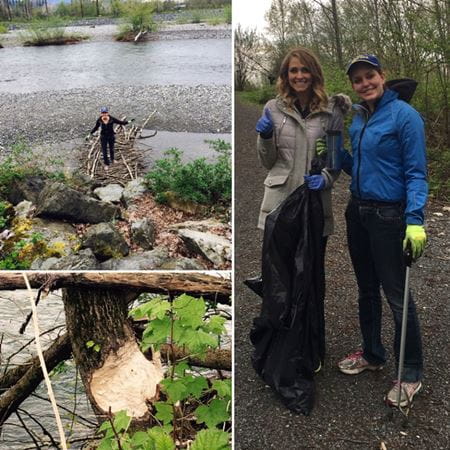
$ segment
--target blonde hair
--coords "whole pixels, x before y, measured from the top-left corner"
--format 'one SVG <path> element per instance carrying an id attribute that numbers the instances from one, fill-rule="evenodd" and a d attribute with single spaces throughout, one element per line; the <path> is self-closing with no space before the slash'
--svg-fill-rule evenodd
<path id="1" fill-rule="evenodd" d="M 297 57 L 303 65 L 305 65 L 309 70 L 312 76 L 312 98 L 309 106 L 311 111 L 318 110 L 328 107 L 328 97 L 325 91 L 323 72 L 318 59 L 310 50 L 302 47 L 298 47 L 289 51 L 282 61 L 280 68 L 276 86 L 279 94 L 286 102 L 291 107 L 292 107 L 297 98 L 297 94 L 291 87 L 289 83 L 288 73 L 289 69 L 289 63 L 293 57 Z"/>

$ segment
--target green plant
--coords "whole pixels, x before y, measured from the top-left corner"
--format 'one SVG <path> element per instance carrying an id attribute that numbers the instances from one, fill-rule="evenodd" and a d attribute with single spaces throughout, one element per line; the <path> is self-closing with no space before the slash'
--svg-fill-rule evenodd
<path id="1" fill-rule="evenodd" d="M 0 201 L 0 231 L 1 231 L 7 227 L 10 221 L 11 206 L 10 204 L 6 202 Z"/>
<path id="2" fill-rule="evenodd" d="M 429 185 L 430 195 L 436 199 L 447 202 L 450 201 L 450 150 L 436 147 L 428 147 L 428 153 Z"/>
<path id="3" fill-rule="evenodd" d="M 102 450 L 119 448 L 119 443 L 122 449 L 144 450 L 148 449 L 163 450 L 175 450 L 175 442 L 195 438 L 190 448 L 194 450 L 229 450 L 231 410 L 231 379 L 209 381 L 205 376 L 195 374 L 186 361 L 173 360 L 169 362 L 168 376 L 160 383 L 165 399 L 155 403 L 153 414 L 159 426 L 155 426 L 146 431 L 139 431 L 133 434 L 128 433 L 131 420 L 123 410 L 99 427 L 105 434 L 98 449 Z M 156 297 L 132 310 L 129 315 L 135 319 L 149 319 L 143 334 L 141 345 L 143 351 L 149 348 L 158 351 L 165 343 L 171 348 L 182 347 L 191 355 L 205 357 L 207 349 L 218 347 L 220 337 L 225 331 L 224 325 L 225 319 L 218 315 L 214 314 L 206 318 L 206 304 L 204 300 L 184 294 L 172 300 L 162 297 Z M 195 436 L 192 435 L 194 427 Z"/>
<path id="4" fill-rule="evenodd" d="M 121 40 L 127 37 L 127 35 L 131 33 L 135 34 L 141 32 L 149 32 L 156 31 L 157 27 L 153 19 L 154 7 L 153 3 L 142 2 L 134 0 L 131 0 L 120 6 L 123 15 L 125 19 L 126 23 L 121 26 L 117 39 Z"/>
<path id="5" fill-rule="evenodd" d="M 269 100 L 276 96 L 276 89 L 274 85 L 265 84 L 259 87 L 251 88 L 248 89 L 239 93 L 240 98 L 244 101 L 261 105 L 263 105 Z"/>
<path id="6" fill-rule="evenodd" d="M 1 24 L 0 25 L 0 34 L 4 34 L 8 32 L 8 28 L 5 25 Z"/>
<path id="7" fill-rule="evenodd" d="M 182 163 L 182 151 L 172 148 L 165 152 L 165 157 L 157 161 L 154 168 L 146 175 L 146 183 L 150 190 L 155 194 L 156 200 L 162 203 L 167 201 L 169 192 L 175 194 L 179 199 L 200 204 L 211 205 L 223 202 L 229 202 L 231 198 L 231 145 L 223 141 L 209 141 L 210 146 L 218 153 L 217 160 L 209 163 L 204 157 L 186 163 Z"/>

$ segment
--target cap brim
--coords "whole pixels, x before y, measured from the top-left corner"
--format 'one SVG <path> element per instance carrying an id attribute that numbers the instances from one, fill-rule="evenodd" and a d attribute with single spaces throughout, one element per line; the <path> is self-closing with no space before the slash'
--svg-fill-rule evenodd
<path id="1" fill-rule="evenodd" d="M 352 62 L 352 63 L 347 69 L 346 74 L 349 75 L 349 73 L 354 66 L 358 64 L 363 63 L 370 65 L 377 68 L 380 68 L 380 66 L 372 62 L 365 60 L 359 60 Z"/>

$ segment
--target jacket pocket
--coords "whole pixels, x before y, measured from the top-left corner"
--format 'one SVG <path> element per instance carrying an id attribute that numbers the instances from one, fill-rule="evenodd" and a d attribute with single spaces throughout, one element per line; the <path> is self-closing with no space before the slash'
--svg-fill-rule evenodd
<path id="1" fill-rule="evenodd" d="M 271 212 L 274 209 L 287 197 L 288 193 L 287 186 L 287 182 L 289 175 L 289 173 L 285 174 L 279 175 L 268 175 L 264 181 L 265 189 L 263 201 L 261 207 L 261 211 L 265 213 Z"/>
<path id="2" fill-rule="evenodd" d="M 286 181 L 289 175 L 289 173 L 285 174 L 279 175 L 271 175 L 269 174 L 266 178 L 264 182 L 264 185 L 268 187 L 276 187 L 285 184 Z"/>

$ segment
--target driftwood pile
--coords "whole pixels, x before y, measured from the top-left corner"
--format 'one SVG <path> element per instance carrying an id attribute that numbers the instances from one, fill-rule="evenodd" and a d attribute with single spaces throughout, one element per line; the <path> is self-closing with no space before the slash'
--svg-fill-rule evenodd
<path id="1" fill-rule="evenodd" d="M 141 138 L 153 137 L 156 133 L 149 136 L 142 136 L 142 132 L 144 128 L 157 111 L 153 111 L 140 127 L 131 123 L 127 126 L 117 125 L 115 128 L 115 144 L 114 148 L 115 162 L 106 169 L 104 165 L 103 160 L 100 136 L 98 136 L 86 143 L 83 153 L 88 153 L 83 169 L 89 177 L 106 184 L 111 183 L 116 183 L 125 186 L 129 181 L 133 180 L 142 175 L 144 167 L 141 153 L 135 147 L 135 140 Z M 120 119 L 125 120 L 126 116 Z"/>

